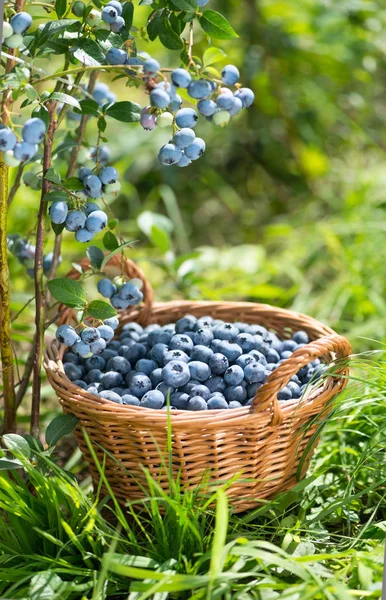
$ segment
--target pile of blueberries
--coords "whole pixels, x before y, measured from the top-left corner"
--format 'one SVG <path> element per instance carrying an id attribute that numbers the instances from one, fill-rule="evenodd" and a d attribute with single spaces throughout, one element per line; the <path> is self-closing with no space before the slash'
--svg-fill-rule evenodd
<path id="1" fill-rule="evenodd" d="M 73 208 L 69 206 L 67 202 L 63 200 L 58 200 L 53 202 L 49 209 L 50 218 L 52 223 L 59 225 L 64 224 L 66 230 L 75 233 L 75 237 L 77 241 L 87 243 L 91 241 L 95 235 L 102 231 L 107 226 L 108 220 L 108 216 L 104 211 L 100 210 L 97 204 L 93 202 L 87 202 L 88 198 L 98 199 L 104 194 L 115 194 L 119 191 L 120 187 L 118 171 L 114 167 L 108 166 L 102 169 L 97 176 L 89 167 L 82 167 L 79 171 L 79 178 L 84 186 L 84 190 L 77 191 L 74 195 L 79 205 Z"/>
<path id="2" fill-rule="evenodd" d="M 254 397 L 269 375 L 273 371 L 296 350 L 310 342 L 307 333 L 301 330 L 293 334 L 292 339 L 280 340 L 276 334 L 259 325 L 250 325 L 242 322 L 230 323 L 207 316 L 199 318 L 187 314 L 175 323 L 162 326 L 155 324 L 143 328 L 135 322 L 123 325 L 119 338 L 108 340 L 105 348 L 99 353 L 87 358 L 81 358 L 78 340 L 72 350 L 64 354 L 64 369 L 67 376 L 78 386 L 99 397 L 121 404 L 139 406 L 155 409 L 166 409 L 169 395 L 171 410 L 205 410 L 232 409 L 251 405 Z M 326 366 L 316 359 L 298 371 L 278 394 L 278 400 L 283 401 L 300 398 L 307 385 L 322 376 Z M 59 339 L 69 345 L 65 328 L 70 326 L 61 326 Z M 107 321 L 111 327 L 119 325 L 115 317 Z"/>
<path id="3" fill-rule="evenodd" d="M 4 162 L 10 166 L 17 166 L 21 163 L 32 159 L 38 153 L 38 144 L 43 141 L 46 133 L 46 126 L 43 120 L 35 117 L 27 120 L 22 129 L 22 141 L 18 141 L 13 131 L 8 127 L 2 126 L 0 129 L 0 150 L 3 154 Z"/>
<path id="4" fill-rule="evenodd" d="M 139 305 L 143 300 L 143 294 L 140 288 L 143 284 L 139 279 L 126 281 L 121 277 L 117 277 L 112 281 L 107 278 L 99 280 L 97 287 L 100 294 L 104 297 L 110 299 L 111 305 L 118 310 L 124 310 L 131 306 Z"/>
<path id="5" fill-rule="evenodd" d="M 15 49 L 20 47 L 23 43 L 23 35 L 30 27 L 32 23 L 32 16 L 25 12 L 19 12 L 12 17 L 9 22 L 4 22 L 2 32 L 2 44 L 4 43 L 8 48 Z"/>
<path id="6" fill-rule="evenodd" d="M 36 247 L 25 238 L 21 238 L 18 234 L 10 234 L 7 238 L 8 250 L 18 259 L 19 263 L 26 267 L 27 267 L 27 274 L 31 277 L 33 277 L 34 271 L 34 263 Z M 53 257 L 53 252 L 43 256 L 43 270 L 45 275 L 47 275 L 51 268 Z M 59 265 L 63 259 L 59 256 Z"/>

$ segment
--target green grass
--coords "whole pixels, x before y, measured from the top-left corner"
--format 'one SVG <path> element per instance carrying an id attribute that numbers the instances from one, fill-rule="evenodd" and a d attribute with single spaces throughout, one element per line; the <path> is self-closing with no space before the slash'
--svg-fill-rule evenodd
<path id="1" fill-rule="evenodd" d="M 87 480 L 79 485 L 70 471 L 59 468 L 51 451 L 33 450 L 30 459 L 15 451 L 25 471 L 0 472 L 0 597 L 8 598 L 101 600 L 105 598 L 154 599 L 235 599 L 338 600 L 380 598 L 383 567 L 383 549 L 386 527 L 386 462 L 384 456 L 386 421 L 385 371 L 381 359 L 361 360 L 347 391 L 340 397 L 327 423 L 307 477 L 294 488 L 246 513 L 233 515 L 224 490 L 220 489 L 210 498 L 201 499 L 194 493 L 184 493 L 177 481 L 173 481 L 169 497 L 148 474 L 150 493 L 141 510 L 131 505 L 123 512 L 114 498 L 102 498 L 99 489 L 90 495 Z M 80 468 L 74 460 L 71 471 Z"/>

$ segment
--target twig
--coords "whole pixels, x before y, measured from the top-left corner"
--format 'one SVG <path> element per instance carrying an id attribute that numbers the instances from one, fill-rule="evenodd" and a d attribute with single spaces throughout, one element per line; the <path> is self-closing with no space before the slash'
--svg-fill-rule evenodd
<path id="1" fill-rule="evenodd" d="M 193 29 L 193 21 L 191 21 L 189 27 L 189 38 L 187 56 L 188 56 L 188 60 L 187 69 L 191 66 L 195 66 L 195 63 L 192 57 L 193 45 L 194 41 L 193 36 L 194 36 Z"/>
<path id="2" fill-rule="evenodd" d="M 20 185 L 23 172 L 25 165 L 25 163 L 21 163 L 18 168 L 14 182 L 8 196 L 8 206 L 10 206 L 15 196 Z"/>

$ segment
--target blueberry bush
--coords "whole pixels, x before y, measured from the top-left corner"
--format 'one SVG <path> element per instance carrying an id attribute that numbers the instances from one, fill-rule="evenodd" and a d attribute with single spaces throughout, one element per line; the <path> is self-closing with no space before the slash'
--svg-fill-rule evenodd
<path id="1" fill-rule="evenodd" d="M 102 352 L 113 336 L 118 311 L 140 303 L 143 299 L 139 281 L 126 281 L 123 275 L 112 281 L 105 277 L 98 282 L 98 291 L 110 301 L 89 300 L 83 284 L 86 274 L 81 271 L 79 282 L 59 276 L 62 242 L 69 231 L 85 247 L 92 266 L 92 275 L 101 275 L 108 258 L 118 253 L 123 257 L 130 243 L 122 233 L 110 205 L 120 190 L 119 174 L 110 159 L 109 130 L 112 121 L 119 121 L 129 134 L 136 126 L 151 131 L 157 128 L 169 130 L 170 140 L 158 149 L 159 165 L 187 168 L 205 153 L 206 142 L 195 134 L 200 119 L 208 120 L 216 127 L 222 127 L 254 103 L 254 92 L 244 85 L 237 66 L 224 63 L 224 52 L 216 47 L 215 40 L 234 40 L 239 36 L 225 17 L 202 0 L 139 1 L 139 6 L 148 8 L 147 25 L 138 28 L 135 23 L 136 4 L 131 1 L 90 2 L 58 0 L 40 3 L 17 0 L 6 5 L 2 37 L 3 72 L 0 78 L 2 98 L 2 123 L 0 131 L 1 168 L 0 237 L 0 292 L 1 300 L 0 345 L 3 368 L 4 411 L 5 429 L 11 432 L 15 427 L 15 416 L 32 376 L 31 432 L 38 433 L 41 392 L 41 371 L 45 328 L 61 315 L 51 315 L 58 303 L 79 311 L 79 324 L 76 329 L 63 325 L 57 330 L 57 340 L 71 347 L 78 356 L 85 358 Z M 15 391 L 13 350 L 11 344 L 10 281 L 7 269 L 7 248 L 26 269 L 26 273 L 34 279 L 35 329 L 33 342 L 19 389 Z M 36 191 L 37 217 L 28 239 L 7 228 L 7 209 L 23 185 Z M 130 99 L 130 90 L 142 90 L 143 105 L 130 100 L 118 101 L 107 82 L 97 81 L 100 74 L 120 84 Z M 163 67 L 152 53 L 152 46 L 156 41 L 167 50 L 175 67 Z M 193 36 L 198 28 L 205 34 L 207 43 L 196 56 Z M 88 124 L 96 121 L 97 134 L 89 133 Z M 45 255 L 44 248 L 49 239 L 54 249 Z M 13 186 L 8 190 L 9 170 L 13 179 Z M 75 131 L 68 127 L 75 122 Z"/>

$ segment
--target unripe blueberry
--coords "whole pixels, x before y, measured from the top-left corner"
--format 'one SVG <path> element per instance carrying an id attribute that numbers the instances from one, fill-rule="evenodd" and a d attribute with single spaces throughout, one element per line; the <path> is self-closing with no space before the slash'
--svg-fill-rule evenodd
<path id="1" fill-rule="evenodd" d="M 99 178 L 95 175 L 90 175 L 85 178 L 83 182 L 85 187 L 85 189 L 88 195 L 94 198 L 97 198 L 101 196 L 102 188 L 102 183 Z"/>
<path id="2" fill-rule="evenodd" d="M 94 9 L 90 11 L 90 12 L 86 18 L 86 22 L 89 26 L 93 27 L 97 25 L 101 22 L 101 14 L 98 10 Z"/>
<path id="3" fill-rule="evenodd" d="M 239 98 L 240 98 L 244 107 L 248 107 L 251 106 L 254 100 L 254 93 L 251 89 L 247 88 L 241 88 L 235 92 L 235 96 Z"/>
<path id="4" fill-rule="evenodd" d="M 223 68 L 223 69 L 221 73 L 222 81 L 227 85 L 234 85 L 239 79 L 239 72 L 236 66 L 232 65 L 228 65 Z"/>
<path id="5" fill-rule="evenodd" d="M 182 156 L 181 150 L 173 144 L 169 143 L 160 148 L 158 155 L 159 162 L 164 165 L 172 165 L 178 163 Z"/>
<path id="6" fill-rule="evenodd" d="M 169 112 L 165 112 L 157 116 L 157 118 L 156 123 L 159 127 L 164 128 L 171 126 L 173 123 L 174 119 L 173 115 Z"/>
<path id="7" fill-rule="evenodd" d="M 175 118 L 177 126 L 180 128 L 193 128 L 197 125 L 198 118 L 197 114 L 195 110 L 191 108 L 183 108 L 178 111 Z"/>
<path id="8" fill-rule="evenodd" d="M 178 167 L 185 167 L 190 165 L 191 164 L 191 160 L 190 160 L 186 157 L 184 153 L 182 153 L 182 155 L 180 159 L 177 164 Z"/>
<path id="9" fill-rule="evenodd" d="M 59 326 L 56 332 L 56 338 L 59 342 L 64 344 L 68 346 L 72 346 L 80 339 L 77 333 L 74 328 L 67 324 Z"/>
<path id="10" fill-rule="evenodd" d="M 190 128 L 183 128 L 174 134 L 173 140 L 176 146 L 178 146 L 181 150 L 192 144 L 196 136 L 194 131 Z"/>
<path id="11" fill-rule="evenodd" d="M 10 128 L 2 128 L 4 129 L 0 129 L 0 149 L 3 153 L 4 152 L 8 150 L 13 150 L 17 142 L 17 138 L 13 132 Z"/>
<path id="12" fill-rule="evenodd" d="M 3 39 L 6 39 L 13 35 L 14 33 L 13 29 L 10 23 L 6 21 L 3 22 L 3 26 L 2 33 Z"/>
<path id="13" fill-rule="evenodd" d="M 217 106 L 215 102 L 213 100 L 209 99 L 203 99 L 198 102 L 197 107 L 199 112 L 204 116 L 209 117 L 213 115 L 216 111 L 217 110 Z"/>
<path id="14" fill-rule="evenodd" d="M 17 159 L 14 156 L 13 150 L 9 150 L 5 152 L 3 152 L 3 157 L 4 163 L 11 167 L 15 167 L 19 165 L 21 161 Z"/>
<path id="15" fill-rule="evenodd" d="M 230 119 L 230 115 L 229 111 L 221 110 L 214 113 L 212 119 L 215 124 L 221 127 L 223 127 L 227 125 Z"/>
<path id="16" fill-rule="evenodd" d="M 114 182 L 116 183 L 112 183 L 104 186 L 104 192 L 107 194 L 111 194 L 115 195 L 120 191 L 121 187 L 121 183 L 118 181 Z"/>
<path id="17" fill-rule="evenodd" d="M 106 54 L 106 60 L 109 64 L 114 65 L 124 65 L 127 59 L 127 54 L 124 50 L 117 48 L 113 47 L 111 48 L 110 48 Z"/>
<path id="18" fill-rule="evenodd" d="M 125 26 L 125 22 L 123 18 L 121 16 L 117 16 L 116 20 L 112 23 L 110 25 L 110 30 L 115 33 L 119 33 Z"/>
<path id="19" fill-rule="evenodd" d="M 150 95 L 150 99 L 151 105 L 156 107 L 159 108 L 166 108 L 170 102 L 170 97 L 168 93 L 163 90 L 158 88 L 154 88 L 151 92 Z"/>
<path id="20" fill-rule="evenodd" d="M 176 68 L 178 69 L 173 70 L 171 74 L 171 79 L 173 84 L 177 87 L 183 88 L 187 88 L 188 87 L 190 83 L 192 78 L 189 72 L 185 69 L 181 68 Z"/>
<path id="21" fill-rule="evenodd" d="M 18 48 L 22 45 L 23 41 L 23 38 L 21 34 L 13 34 L 5 40 L 5 45 L 9 48 L 14 49 Z"/>
<path id="22" fill-rule="evenodd" d="M 31 171 L 27 172 L 23 175 L 23 182 L 28 186 L 35 190 L 41 189 L 41 178 Z"/>
<path id="23" fill-rule="evenodd" d="M 31 26 L 32 22 L 32 17 L 29 13 L 23 12 L 19 12 L 11 18 L 10 23 L 15 34 L 23 34 Z"/>
<path id="24" fill-rule="evenodd" d="M 188 93 L 191 97 L 195 99 L 199 99 L 208 98 L 212 92 L 212 87 L 209 81 L 204 79 L 195 80 L 190 83 L 188 87 Z"/>
<path id="25" fill-rule="evenodd" d="M 102 231 L 106 227 L 108 219 L 107 214 L 103 211 L 99 210 L 91 213 L 88 217 L 86 223 L 86 227 L 90 232 L 95 233 Z"/>
<path id="26" fill-rule="evenodd" d="M 35 118 L 28 119 L 25 123 L 22 130 L 22 136 L 23 140 L 31 144 L 39 144 L 44 138 L 46 131 L 46 126 L 43 120 L 39 118 L 33 117 Z"/>
<path id="27" fill-rule="evenodd" d="M 184 149 L 184 152 L 187 158 L 191 160 L 196 160 L 205 152 L 206 146 L 206 145 L 203 139 L 196 137 L 192 143 Z"/>
<path id="28" fill-rule="evenodd" d="M 73 14 L 79 17 L 82 17 L 84 14 L 86 6 L 85 3 L 80 0 L 76 0 L 72 6 L 72 10 Z"/>
<path id="29" fill-rule="evenodd" d="M 110 166 L 111 167 L 105 167 L 99 174 L 99 178 L 103 185 L 106 185 L 111 184 L 116 182 L 118 178 L 119 177 L 118 172 L 115 168 Z"/>
<path id="30" fill-rule="evenodd" d="M 87 217 L 83 212 L 74 210 L 76 211 L 70 211 L 66 219 L 65 227 L 68 231 L 75 232 L 85 227 Z"/>
<path id="31" fill-rule="evenodd" d="M 27 142 L 23 141 L 24 142 L 19 142 L 15 145 L 14 150 L 14 157 L 22 162 L 24 162 L 31 159 L 35 156 L 38 151 L 38 144 L 31 144 Z"/>
<path id="32" fill-rule="evenodd" d="M 109 4 L 103 8 L 101 12 L 101 16 L 103 21 L 106 23 L 110 24 L 115 22 L 118 16 L 118 12 L 117 12 L 116 8 Z"/>
<path id="33" fill-rule="evenodd" d="M 150 57 L 144 62 L 143 69 L 144 67 L 144 72 L 149 75 L 155 75 L 160 69 L 160 65 L 158 61 Z"/>
<path id="34" fill-rule="evenodd" d="M 61 224 L 65 222 L 67 217 L 68 211 L 68 206 L 66 202 L 62 201 L 57 201 L 52 203 L 51 207 L 49 209 L 49 213 L 51 221 L 55 224 Z"/>
<path id="35" fill-rule="evenodd" d="M 91 232 L 88 229 L 84 228 L 82 229 L 81 229 L 75 233 L 75 239 L 80 242 L 85 243 L 87 243 L 91 241 L 95 234 Z"/>

